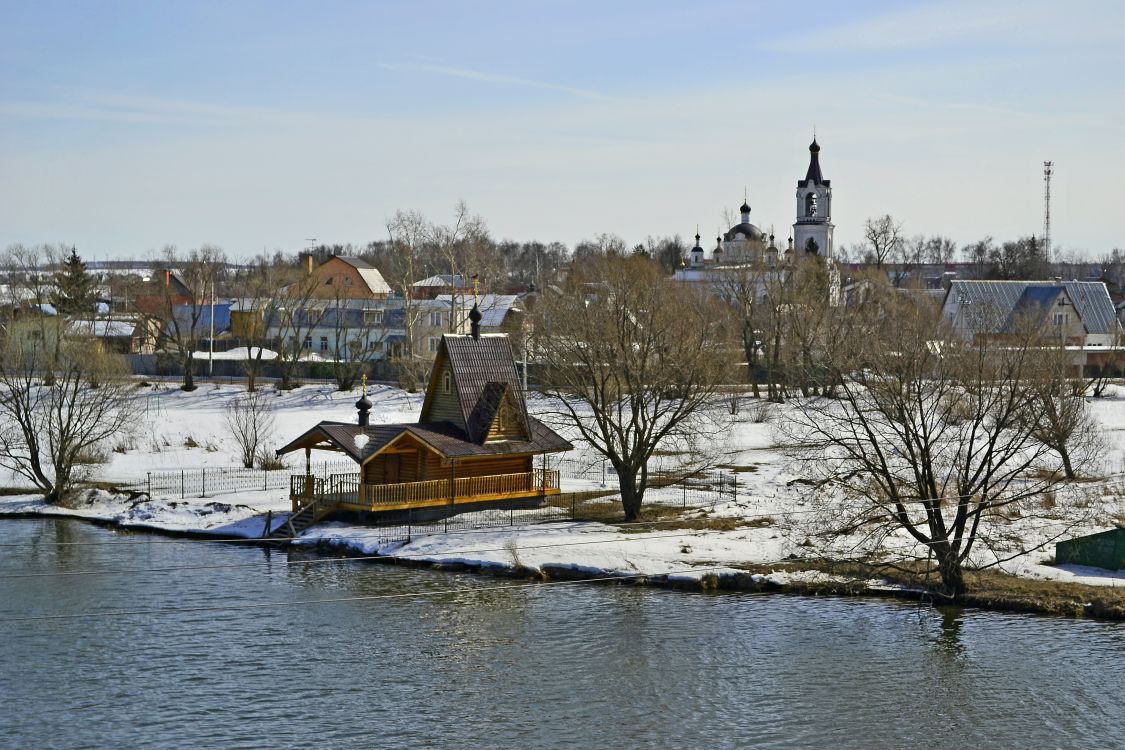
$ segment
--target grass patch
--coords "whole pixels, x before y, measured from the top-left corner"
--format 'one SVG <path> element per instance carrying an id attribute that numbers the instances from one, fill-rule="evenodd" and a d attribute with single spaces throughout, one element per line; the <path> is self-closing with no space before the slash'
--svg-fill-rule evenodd
<path id="1" fill-rule="evenodd" d="M 750 464 L 746 465 L 726 464 L 721 464 L 716 466 L 716 468 L 737 473 L 754 473 L 758 471 L 759 467 L 758 465 Z"/>
<path id="2" fill-rule="evenodd" d="M 952 602 L 935 595 L 935 603 L 946 603 L 997 610 L 1023 612 L 1069 617 L 1095 617 L 1125 621 L 1125 592 L 1123 588 L 1021 578 L 992 569 L 965 571 L 966 593 Z M 892 568 L 884 564 L 862 561 L 838 561 L 822 559 L 806 559 L 767 564 L 732 565 L 749 573 L 816 570 L 829 574 L 863 579 L 878 578 L 913 589 L 936 591 L 940 589 L 940 579 L 935 571 L 927 571 L 923 563 L 901 563 Z M 804 588 L 798 583 L 794 588 L 799 591 Z"/>
<path id="3" fill-rule="evenodd" d="M 31 487 L 0 487 L 0 496 L 9 496 L 35 494 L 42 494 L 42 491 L 37 488 Z"/>
<path id="4" fill-rule="evenodd" d="M 748 520 L 736 517 L 709 518 L 705 517 L 689 517 L 688 514 L 695 513 L 699 509 L 655 504 L 642 506 L 640 521 L 625 526 L 624 513 L 619 500 L 614 497 L 616 493 L 609 491 L 567 494 L 547 498 L 547 505 L 566 510 L 574 509 L 574 520 L 596 522 L 618 526 L 623 533 L 643 533 L 672 529 L 727 531 L 750 526 L 757 527 L 772 525 L 773 519 L 754 518 Z"/>

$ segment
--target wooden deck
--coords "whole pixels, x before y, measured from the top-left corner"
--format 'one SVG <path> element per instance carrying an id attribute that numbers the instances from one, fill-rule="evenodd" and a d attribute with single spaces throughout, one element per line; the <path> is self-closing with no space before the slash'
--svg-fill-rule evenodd
<path id="1" fill-rule="evenodd" d="M 313 502 L 321 504 L 330 503 L 343 510 L 376 511 L 390 511 L 543 496 L 560 493 L 558 470 L 536 469 L 529 472 L 392 484 L 363 484 L 358 473 L 336 474 L 325 477 L 292 475 L 290 492 L 294 513 Z"/>

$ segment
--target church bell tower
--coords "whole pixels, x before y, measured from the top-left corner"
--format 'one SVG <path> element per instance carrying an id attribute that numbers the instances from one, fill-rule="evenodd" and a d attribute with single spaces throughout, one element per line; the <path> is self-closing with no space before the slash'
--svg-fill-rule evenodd
<path id="1" fill-rule="evenodd" d="M 819 162 L 819 146 L 815 138 L 809 147 L 810 161 L 806 176 L 800 181 L 796 192 L 797 204 L 796 221 L 793 228 L 794 247 L 798 252 L 803 251 L 816 254 L 829 259 L 834 257 L 833 225 L 831 221 L 831 192 L 830 181 L 823 178 Z"/>

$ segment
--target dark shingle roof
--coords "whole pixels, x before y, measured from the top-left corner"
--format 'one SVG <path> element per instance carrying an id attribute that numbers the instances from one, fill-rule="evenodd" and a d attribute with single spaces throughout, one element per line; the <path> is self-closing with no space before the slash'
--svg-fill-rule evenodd
<path id="1" fill-rule="evenodd" d="M 534 417 L 528 417 L 531 440 L 511 440 L 480 444 L 470 441 L 462 430 L 448 422 L 426 423 L 408 423 L 362 426 L 354 424 L 323 421 L 278 450 L 279 455 L 304 447 L 310 447 L 320 442 L 328 442 L 344 452 L 360 464 L 405 433 L 409 433 L 444 456 L 451 458 L 528 454 L 571 450 L 574 446 Z M 355 444 L 355 437 L 361 433 L 369 437 L 367 442 L 361 449 Z"/>
<path id="2" fill-rule="evenodd" d="M 487 435 L 488 425 L 481 426 L 474 416 L 478 403 L 484 395 L 486 388 L 496 388 L 503 384 L 512 394 L 518 411 L 517 418 L 527 420 L 527 411 L 512 350 L 508 337 L 503 335 L 482 335 L 478 340 L 468 335 L 445 334 L 443 341 L 456 388 L 464 422 L 468 427 L 470 440 L 477 443 L 483 443 Z M 525 423 L 525 435 L 530 432 Z"/>

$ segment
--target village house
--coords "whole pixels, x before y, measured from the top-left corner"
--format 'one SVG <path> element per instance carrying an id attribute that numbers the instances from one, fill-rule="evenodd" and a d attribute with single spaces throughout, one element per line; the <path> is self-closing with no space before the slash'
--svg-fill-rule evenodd
<path id="1" fill-rule="evenodd" d="M 308 296 L 315 299 L 338 300 L 384 300 L 390 295 L 391 289 L 379 271 L 370 263 L 360 258 L 345 256 L 332 256 L 317 266 L 313 255 L 303 253 L 300 259 L 307 274 L 315 279 L 315 285 Z"/>
<path id="2" fill-rule="evenodd" d="M 508 336 L 480 333 L 481 312 L 475 307 L 470 313 L 470 334 L 443 334 L 432 369 L 419 419 L 416 423 L 370 424 L 371 404 L 364 394 L 357 403 L 357 423 L 322 421 L 278 450 L 279 455 L 303 449 L 306 460 L 306 473 L 292 476 L 291 492 L 294 514 L 288 532 L 298 531 L 329 513 L 339 510 L 379 513 L 409 510 L 434 516 L 493 507 L 526 507 L 540 504 L 545 496 L 559 493 L 559 472 L 535 464 L 535 458 L 573 449 L 573 445 L 537 419 L 529 415 Z M 339 451 L 356 463 L 357 472 L 321 478 L 311 475 L 311 450 Z"/>
<path id="3" fill-rule="evenodd" d="M 1100 281 L 1000 281 L 954 280 L 945 294 L 942 307 L 942 316 L 958 335 L 970 342 L 982 337 L 998 343 L 1017 332 L 1021 326 L 1034 325 L 1045 344 L 1065 347 L 1070 353 L 1070 359 L 1078 374 L 1083 376 L 1089 368 L 1114 367 L 1121 344 L 1122 329 L 1105 283 Z"/>
<path id="4" fill-rule="evenodd" d="M 1095 349 L 1111 348 L 1119 345 L 1121 329 L 1114 306 L 1104 281 L 1006 281 L 953 280 L 944 296 L 941 315 L 958 334 L 970 341 L 979 336 L 1001 337 L 1012 332 L 1021 321 L 1027 321 L 1039 327 L 1045 335 L 1068 346 Z"/>

